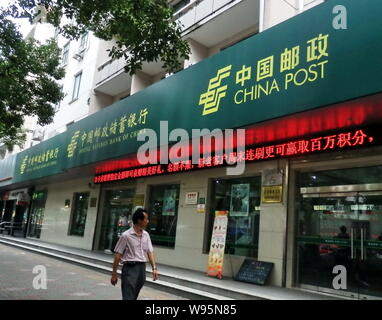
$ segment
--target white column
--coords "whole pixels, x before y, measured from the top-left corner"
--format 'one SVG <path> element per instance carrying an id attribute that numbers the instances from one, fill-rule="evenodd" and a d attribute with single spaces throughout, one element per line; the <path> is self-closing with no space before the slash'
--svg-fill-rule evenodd
<path id="1" fill-rule="evenodd" d="M 152 84 L 152 77 L 149 75 L 141 71 L 137 71 L 137 73 L 132 76 L 131 93 L 131 95 L 140 91 Z"/>
<path id="2" fill-rule="evenodd" d="M 265 30 L 286 20 L 298 14 L 299 10 L 300 0 L 267 0 L 260 3 L 260 28 L 260 32 Z M 261 5 L 265 6 L 263 12 L 262 10 Z M 264 17 L 261 17 L 262 13 Z"/>
<path id="3" fill-rule="evenodd" d="M 185 60 L 184 64 L 184 68 L 186 68 L 193 64 L 194 64 L 208 57 L 208 48 L 204 46 L 198 42 L 190 38 L 189 40 L 188 38 L 188 42 L 190 46 L 191 52 L 188 60 Z"/>

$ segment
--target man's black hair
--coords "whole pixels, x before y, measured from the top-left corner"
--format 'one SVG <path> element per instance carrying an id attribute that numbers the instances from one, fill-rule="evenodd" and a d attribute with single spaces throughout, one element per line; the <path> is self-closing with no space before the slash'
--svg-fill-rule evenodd
<path id="1" fill-rule="evenodd" d="M 148 214 L 147 210 L 142 208 L 138 208 L 134 213 L 132 218 L 133 220 L 133 225 L 138 224 L 138 220 L 144 220 L 145 216 L 144 217 L 144 213 L 147 213 Z"/>

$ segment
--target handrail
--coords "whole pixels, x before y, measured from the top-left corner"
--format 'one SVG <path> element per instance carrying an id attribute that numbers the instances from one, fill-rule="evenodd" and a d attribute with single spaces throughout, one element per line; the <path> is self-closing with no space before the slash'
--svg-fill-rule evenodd
<path id="1" fill-rule="evenodd" d="M 4 227 L 3 229 L 7 228 L 12 229 L 19 226 L 22 226 L 23 222 L 14 222 L 8 221 L 4 221 L 0 223 L 0 226 L 3 225 L 5 226 Z M 6 225 L 6 224 L 10 225 L 8 227 L 4 225 Z"/>
<path id="2" fill-rule="evenodd" d="M 202 0 L 193 0 L 188 4 L 174 13 L 173 15 L 173 19 L 176 20 L 181 16 L 185 14 L 198 4 Z"/>
<path id="3" fill-rule="evenodd" d="M 0 226 L 3 225 L 5 226 L 0 228 L 0 231 L 3 235 L 3 233 L 6 229 L 8 231 L 8 235 L 12 235 L 13 237 L 15 229 L 17 230 L 17 228 L 21 227 L 23 224 L 23 222 L 16 222 L 4 221 L 0 223 Z"/>

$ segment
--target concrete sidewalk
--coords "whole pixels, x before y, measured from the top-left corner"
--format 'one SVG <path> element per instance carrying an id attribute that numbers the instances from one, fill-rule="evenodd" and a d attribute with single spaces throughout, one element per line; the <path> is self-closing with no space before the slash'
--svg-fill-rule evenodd
<path id="1" fill-rule="evenodd" d="M 230 278 L 224 278 L 221 280 L 211 277 L 207 277 L 205 273 L 158 264 L 158 268 L 160 275 L 160 279 L 154 282 L 151 278 L 151 268 L 147 265 L 147 285 L 175 294 L 183 296 L 190 299 L 201 299 L 224 300 L 237 299 L 246 300 L 250 299 L 261 300 L 337 300 L 342 298 L 323 294 L 319 294 L 298 289 L 283 288 L 271 286 L 262 286 L 246 283 L 236 281 Z M 54 244 L 48 243 L 38 240 L 12 237 L 8 236 L 0 235 L 0 243 L 28 250 L 97 270 L 102 272 L 111 274 L 112 269 L 113 255 L 95 251 L 91 251 Z"/>

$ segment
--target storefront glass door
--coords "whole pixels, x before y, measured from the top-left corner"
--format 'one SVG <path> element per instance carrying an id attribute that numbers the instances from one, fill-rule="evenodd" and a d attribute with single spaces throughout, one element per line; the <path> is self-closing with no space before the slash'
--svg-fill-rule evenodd
<path id="1" fill-rule="evenodd" d="M 132 219 L 133 202 L 135 191 L 132 189 L 128 189 L 124 190 L 105 190 L 105 200 L 102 221 L 99 249 L 109 253 L 112 252 L 121 234 L 129 228 L 129 223 Z"/>
<path id="2" fill-rule="evenodd" d="M 315 188 L 318 193 L 302 194 L 298 211 L 298 235 L 297 239 L 298 255 L 298 266 L 297 275 L 298 281 L 301 285 L 321 291 L 350 296 L 357 298 L 382 297 L 382 192 L 328 192 L 318 192 L 329 188 Z M 332 191 L 337 188 L 331 187 Z"/>
<path id="3" fill-rule="evenodd" d="M 359 243 L 357 246 L 359 265 L 359 271 L 363 281 L 363 285 L 359 287 L 359 292 L 361 297 L 370 296 L 375 296 L 382 297 L 382 192 L 370 192 L 368 193 L 359 193 L 359 204 L 358 208 L 359 218 L 359 224 L 358 228 L 359 232 Z"/>
<path id="4" fill-rule="evenodd" d="M 30 215 L 30 219 L 28 231 L 28 237 L 40 238 L 43 222 L 45 209 L 45 205 L 47 196 L 47 192 L 45 191 L 38 191 L 40 192 L 35 192 L 32 196 L 32 202 Z"/>

